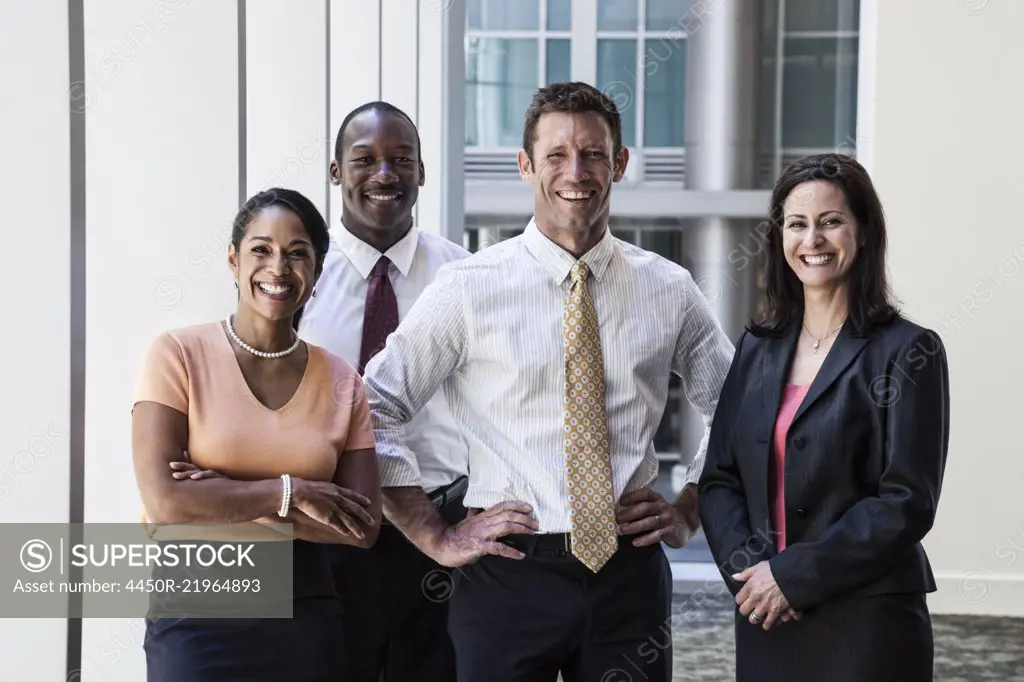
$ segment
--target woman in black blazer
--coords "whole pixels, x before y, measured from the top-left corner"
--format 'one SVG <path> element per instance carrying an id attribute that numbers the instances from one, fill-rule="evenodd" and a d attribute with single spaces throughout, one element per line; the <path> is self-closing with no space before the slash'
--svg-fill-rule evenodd
<path id="1" fill-rule="evenodd" d="M 852 158 L 831 154 L 804 158 L 787 169 L 773 189 L 767 247 L 767 305 L 763 319 L 742 334 L 715 414 L 703 473 L 699 481 L 701 521 L 712 553 L 738 606 L 735 625 L 737 681 L 919 682 L 932 680 L 933 638 L 925 595 L 937 588 L 921 541 L 933 525 L 947 455 L 949 408 L 946 351 L 937 334 L 902 317 L 890 300 L 886 276 L 886 233 L 882 208 L 867 172 Z"/>

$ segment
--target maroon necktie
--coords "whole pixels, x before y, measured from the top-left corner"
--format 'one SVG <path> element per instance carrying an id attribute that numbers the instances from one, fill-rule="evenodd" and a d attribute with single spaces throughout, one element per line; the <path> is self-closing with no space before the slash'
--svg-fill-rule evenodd
<path id="1" fill-rule="evenodd" d="M 397 299 L 388 274 L 390 262 L 386 256 L 381 256 L 371 272 L 366 295 L 362 332 L 362 344 L 358 371 L 361 376 L 371 358 L 384 348 L 388 335 L 398 327 L 398 316 Z"/>

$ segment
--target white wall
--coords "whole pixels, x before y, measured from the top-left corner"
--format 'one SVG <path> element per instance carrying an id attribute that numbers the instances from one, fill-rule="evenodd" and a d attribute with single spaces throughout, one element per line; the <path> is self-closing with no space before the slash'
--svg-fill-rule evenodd
<path id="1" fill-rule="evenodd" d="M 1024 50 L 1018 34 L 1024 23 L 1024 3 L 971 0 L 937 3 L 932 0 L 864 1 L 864 35 L 870 72 L 863 78 L 860 145 L 887 212 L 893 285 L 911 317 L 939 332 L 947 346 L 951 378 L 951 444 L 937 523 L 925 543 L 937 574 L 940 591 L 929 600 L 934 611 L 1024 615 L 1024 506 L 1020 492 L 1024 478 L 1024 447 L 1020 429 L 1020 380 L 1024 373 L 1020 341 L 1024 334 L 1024 233 L 1021 220 L 1020 160 L 1024 154 L 1020 125 L 1024 118 L 1024 92 L 1020 72 Z"/>
<path id="2" fill-rule="evenodd" d="M 4 230 L 5 278 L 12 288 L 0 343 L 0 355 L 5 359 L 3 373 L 2 424 L 0 431 L 0 522 L 66 522 L 69 508 L 69 404 L 70 384 L 69 267 L 70 176 L 68 99 L 82 96 L 78 87 L 69 92 L 66 0 L 36 0 L 31 3 L 0 2 L 0 173 L 0 187 L 4 187 Z M 66 623 L 62 620 L 0 619 L 0 679 L 64 680 Z"/>

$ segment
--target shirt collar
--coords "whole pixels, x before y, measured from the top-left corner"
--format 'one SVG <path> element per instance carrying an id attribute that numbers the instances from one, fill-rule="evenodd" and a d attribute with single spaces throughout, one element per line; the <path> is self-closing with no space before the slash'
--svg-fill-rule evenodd
<path id="1" fill-rule="evenodd" d="M 536 224 L 535 218 L 532 217 L 523 234 L 526 247 L 549 273 L 553 276 L 556 282 L 560 284 L 568 277 L 577 259 L 541 232 Z M 606 228 L 605 232 L 600 241 L 579 259 L 586 262 L 596 281 L 600 281 L 614 253 L 614 241 L 610 229 Z"/>
<path id="2" fill-rule="evenodd" d="M 404 277 L 408 277 L 418 242 L 419 234 L 418 228 L 414 224 L 403 237 L 383 254 L 373 247 L 355 236 L 339 220 L 339 224 L 335 231 L 335 239 L 342 252 L 358 271 L 363 279 L 367 278 L 382 255 L 387 256 Z"/>

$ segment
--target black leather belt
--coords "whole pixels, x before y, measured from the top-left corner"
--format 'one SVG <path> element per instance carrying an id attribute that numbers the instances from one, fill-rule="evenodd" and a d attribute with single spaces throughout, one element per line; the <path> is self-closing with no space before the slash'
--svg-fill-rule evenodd
<path id="1" fill-rule="evenodd" d="M 528 555 L 539 553 L 556 553 L 563 556 L 571 553 L 571 535 L 567 533 L 545 533 L 543 534 L 511 534 L 498 539 L 500 541 Z"/>
<path id="2" fill-rule="evenodd" d="M 539 533 L 537 534 L 513 534 L 502 537 L 498 540 L 528 555 L 543 554 L 553 554 L 557 556 L 569 556 L 572 552 L 571 533 Z M 625 549 L 635 549 L 631 542 L 641 534 L 619 536 L 618 543 L 619 552 Z"/>
<path id="3" fill-rule="evenodd" d="M 446 486 L 438 488 L 426 494 L 434 505 L 440 509 L 449 503 L 463 499 L 468 488 L 468 476 L 461 476 L 454 481 Z"/>

